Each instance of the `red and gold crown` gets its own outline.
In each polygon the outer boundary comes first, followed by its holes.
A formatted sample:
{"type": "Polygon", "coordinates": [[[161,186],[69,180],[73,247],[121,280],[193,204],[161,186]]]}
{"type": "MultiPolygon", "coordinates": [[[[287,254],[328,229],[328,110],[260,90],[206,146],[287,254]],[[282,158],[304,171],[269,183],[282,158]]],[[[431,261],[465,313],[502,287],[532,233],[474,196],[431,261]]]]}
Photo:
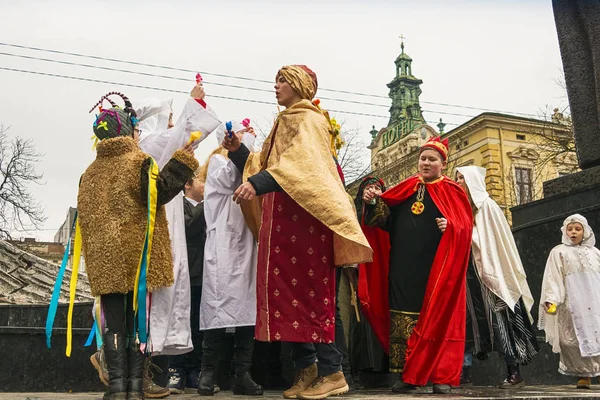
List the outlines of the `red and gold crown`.
{"type": "Polygon", "coordinates": [[[448,138],[442,140],[439,135],[431,138],[420,148],[420,152],[430,148],[435,150],[439,152],[442,156],[443,160],[446,161],[448,157],[449,150],[448,145],[448,138]]]}

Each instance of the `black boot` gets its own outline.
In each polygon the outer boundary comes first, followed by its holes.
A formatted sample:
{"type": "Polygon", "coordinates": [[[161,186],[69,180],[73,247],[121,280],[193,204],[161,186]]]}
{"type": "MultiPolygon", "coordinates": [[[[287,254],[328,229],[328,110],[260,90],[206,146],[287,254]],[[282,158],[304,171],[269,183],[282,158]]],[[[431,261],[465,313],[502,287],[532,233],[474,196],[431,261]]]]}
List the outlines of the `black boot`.
{"type": "Polygon", "coordinates": [[[108,333],[103,334],[105,359],[109,376],[109,387],[107,392],[104,397],[105,400],[128,400],[127,392],[128,376],[128,363],[126,337],[124,333],[108,333]]]}
{"type": "Polygon", "coordinates": [[[128,400],[143,400],[143,385],[145,364],[146,358],[145,354],[140,351],[139,343],[135,343],[137,342],[135,337],[129,337],[128,350],[128,386],[127,390],[129,395],[128,400]]]}
{"type": "Polygon", "coordinates": [[[214,374],[214,370],[209,370],[203,369],[200,374],[198,382],[198,386],[197,393],[202,396],[214,396],[214,383],[213,378],[214,374]]]}
{"type": "Polygon", "coordinates": [[[233,386],[232,391],[234,395],[260,396],[264,395],[262,386],[254,382],[249,372],[245,372],[240,375],[236,373],[233,386]]]}
{"type": "Polygon", "coordinates": [[[246,326],[244,327],[236,327],[234,355],[235,361],[235,376],[234,383],[232,387],[232,391],[234,395],[262,396],[263,392],[262,386],[254,382],[251,376],[250,371],[252,363],[252,356],[254,345],[254,326],[246,326]]]}

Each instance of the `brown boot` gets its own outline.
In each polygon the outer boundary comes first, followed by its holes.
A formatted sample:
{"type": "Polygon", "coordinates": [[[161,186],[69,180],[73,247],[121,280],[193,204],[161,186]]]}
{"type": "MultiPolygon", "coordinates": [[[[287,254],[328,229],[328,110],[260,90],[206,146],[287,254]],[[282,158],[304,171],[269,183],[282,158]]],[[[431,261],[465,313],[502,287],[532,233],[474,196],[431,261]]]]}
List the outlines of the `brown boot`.
{"type": "Polygon", "coordinates": [[[103,348],[100,349],[90,357],[90,361],[98,373],[100,379],[102,383],[106,386],[108,386],[109,376],[104,357],[104,352],[103,348]]]}
{"type": "Polygon", "coordinates": [[[150,370],[151,367],[156,369],[159,373],[162,372],[159,367],[151,362],[149,358],[147,358],[144,370],[143,391],[145,398],[151,399],[158,398],[162,398],[169,397],[170,393],[169,389],[162,387],[158,385],[153,382],[153,374],[150,370]]]}
{"type": "Polygon", "coordinates": [[[283,397],[287,399],[297,399],[299,394],[303,391],[306,390],[317,377],[318,373],[317,364],[313,364],[306,368],[299,371],[296,376],[294,385],[283,393],[283,397]]]}
{"type": "Polygon", "coordinates": [[[591,378],[589,377],[578,377],[577,388],[580,389],[591,389],[591,378]]]}
{"type": "Polygon", "coordinates": [[[302,392],[297,396],[301,399],[312,400],[323,399],[335,395],[340,395],[349,392],[349,387],[342,372],[338,371],[339,372],[325,376],[316,378],[310,387],[302,392]]]}

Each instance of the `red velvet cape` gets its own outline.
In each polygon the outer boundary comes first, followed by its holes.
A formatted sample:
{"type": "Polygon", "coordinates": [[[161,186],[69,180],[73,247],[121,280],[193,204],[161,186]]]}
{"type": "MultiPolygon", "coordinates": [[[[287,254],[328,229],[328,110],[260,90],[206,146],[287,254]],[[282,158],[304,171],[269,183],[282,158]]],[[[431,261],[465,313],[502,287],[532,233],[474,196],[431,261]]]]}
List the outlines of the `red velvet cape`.
{"type": "MultiPolygon", "coordinates": [[[[409,338],[405,366],[402,378],[405,383],[423,386],[429,382],[459,386],[463,359],[466,324],[466,272],[471,246],[473,221],[471,208],[467,195],[461,187],[447,177],[443,177],[436,181],[426,184],[426,188],[433,201],[449,223],[442,237],[432,265],[418,322],[409,338]]],[[[362,265],[359,276],[359,294],[364,313],[385,349],[389,349],[389,307],[388,298],[389,242],[379,229],[366,229],[365,233],[374,252],[374,263],[362,265]]],[[[414,194],[423,179],[417,175],[405,180],[381,195],[381,199],[390,207],[399,204],[414,194]]]]}
{"type": "Polygon", "coordinates": [[[363,232],[373,250],[373,262],[359,265],[358,295],[362,313],[369,322],[377,338],[382,345],[384,351],[389,354],[389,344],[390,328],[388,294],[388,279],[390,248],[388,233],[382,229],[370,227],[364,224],[364,210],[361,225],[363,232]]]}

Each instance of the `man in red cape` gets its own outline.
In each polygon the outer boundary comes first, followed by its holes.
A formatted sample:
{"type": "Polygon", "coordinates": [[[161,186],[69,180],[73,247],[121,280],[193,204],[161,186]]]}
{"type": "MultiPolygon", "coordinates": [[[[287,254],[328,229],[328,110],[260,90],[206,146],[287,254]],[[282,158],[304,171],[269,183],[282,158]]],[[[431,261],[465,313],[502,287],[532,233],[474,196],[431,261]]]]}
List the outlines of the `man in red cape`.
{"type": "Polygon", "coordinates": [[[472,212],[467,196],[460,186],[442,174],[448,155],[447,141],[436,137],[429,140],[420,150],[419,173],[384,193],[365,191],[364,200],[368,203],[378,196],[375,206],[368,206],[366,223],[389,232],[389,241],[385,240],[384,231],[366,227],[365,233],[374,251],[374,262],[361,266],[359,294],[363,311],[384,347],[390,350],[390,371],[402,372],[401,380],[392,387],[393,392],[409,392],[432,381],[434,393],[449,393],[452,386],[459,386],[464,350],[466,315],[466,271],[470,251],[472,227],[472,212]],[[389,259],[385,254],[389,248],[389,259]]]}

